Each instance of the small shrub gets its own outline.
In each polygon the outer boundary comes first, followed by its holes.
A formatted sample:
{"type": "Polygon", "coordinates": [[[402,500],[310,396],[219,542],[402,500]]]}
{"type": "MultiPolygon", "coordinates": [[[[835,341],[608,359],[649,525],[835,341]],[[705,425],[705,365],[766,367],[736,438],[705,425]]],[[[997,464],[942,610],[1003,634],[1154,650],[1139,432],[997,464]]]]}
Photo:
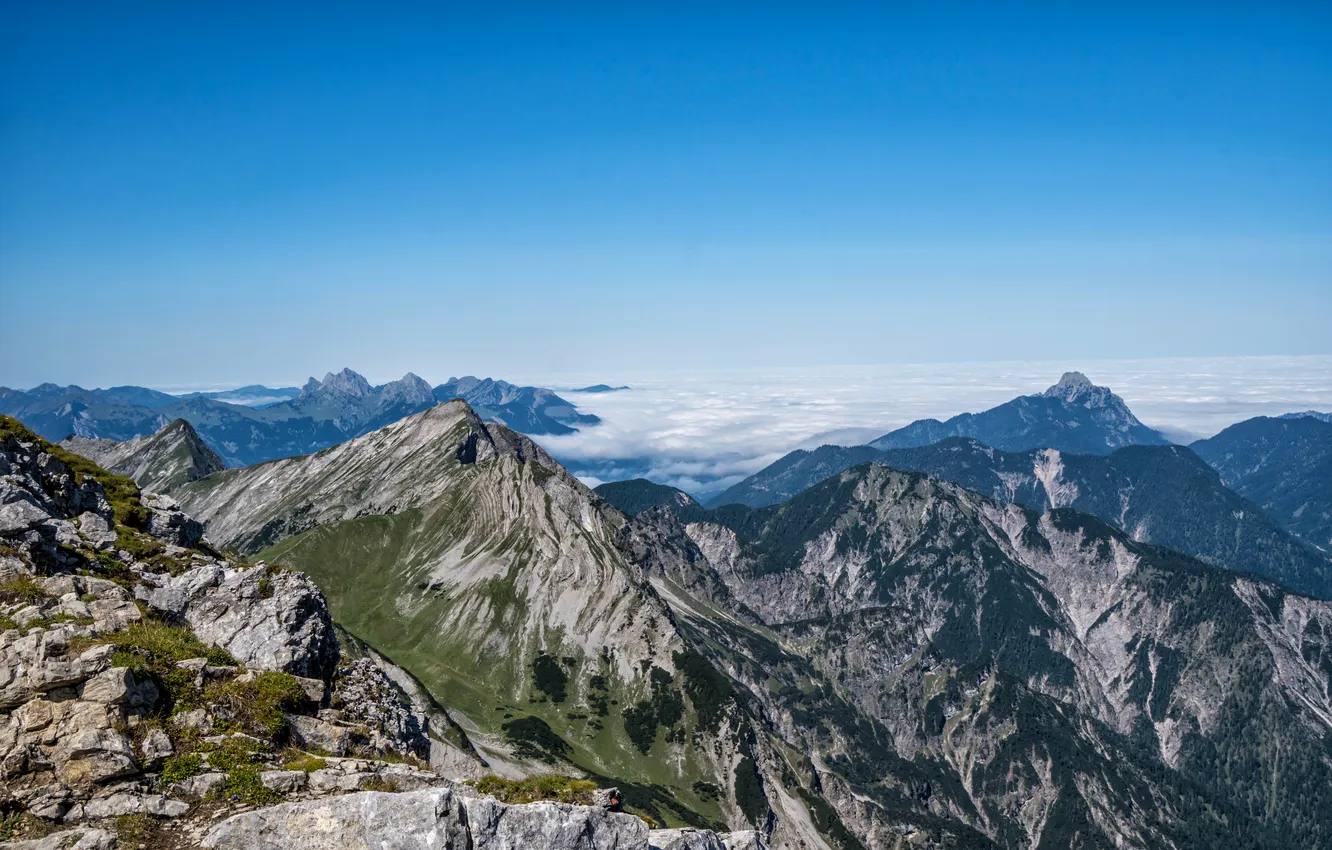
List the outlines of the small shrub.
{"type": "Polygon", "coordinates": [[[386,779],[380,776],[374,776],[361,782],[360,789],[364,791],[376,791],[381,792],[394,793],[400,790],[397,781],[393,779],[386,779]]]}
{"type": "Polygon", "coordinates": [[[221,793],[234,800],[253,806],[267,806],[278,802],[283,798],[280,793],[264,786],[261,781],[259,766],[250,764],[239,766],[227,773],[227,777],[221,788],[221,793]]]}
{"type": "Polygon", "coordinates": [[[18,625],[14,620],[6,616],[0,615],[0,633],[13,629],[17,629],[18,625]]]}
{"type": "Polygon", "coordinates": [[[258,592],[260,597],[264,599],[271,598],[274,594],[274,587],[272,581],[267,578],[261,578],[257,583],[258,592]]]}
{"type": "Polygon", "coordinates": [[[305,753],[298,753],[300,754],[286,761],[283,766],[283,770],[301,770],[308,774],[318,770],[325,769],[329,763],[323,758],[318,756],[305,753]]]}
{"type": "Polygon", "coordinates": [[[264,672],[247,682],[232,681],[217,685],[206,690],[205,696],[217,713],[229,719],[251,734],[275,738],[286,730],[287,723],[284,711],[294,709],[307,699],[305,692],[293,675],[284,673],[264,672]]]}
{"type": "Polygon", "coordinates": [[[236,660],[224,650],[204,643],[188,628],[171,626],[156,620],[145,620],[131,625],[124,630],[99,636],[86,642],[87,646],[99,643],[114,645],[120,652],[116,654],[126,661],[131,655],[140,658],[140,664],[123,664],[118,666],[137,666],[162,672],[173,668],[174,662],[203,656],[215,665],[238,666],[236,660]]]}
{"type": "Polygon", "coordinates": [[[208,764],[210,768],[228,773],[255,764],[255,754],[263,749],[262,745],[243,737],[229,737],[219,745],[200,748],[208,752],[208,764]]]}

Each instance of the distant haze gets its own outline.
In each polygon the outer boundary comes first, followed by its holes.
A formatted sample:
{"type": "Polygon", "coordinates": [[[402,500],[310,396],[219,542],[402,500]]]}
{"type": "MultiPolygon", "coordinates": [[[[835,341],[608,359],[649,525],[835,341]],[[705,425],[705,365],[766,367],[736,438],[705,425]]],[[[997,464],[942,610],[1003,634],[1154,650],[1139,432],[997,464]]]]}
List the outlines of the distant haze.
{"type": "Polygon", "coordinates": [[[920,418],[945,418],[965,411],[978,412],[1021,395],[1044,391],[1066,370],[1076,369],[1122,396],[1140,420],[1182,443],[1212,435],[1231,424],[1255,416],[1332,407],[1332,356],[1041,361],[638,373],[629,372],[581,373],[578,377],[632,385],[632,390],[610,394],[563,393],[583,411],[602,417],[601,425],[566,436],[538,438],[541,443],[577,471],[603,465],[600,474],[584,473],[591,482],[641,475],[694,492],[709,492],[739,480],[796,448],[809,448],[818,434],[828,442],[853,445],[920,418]],[[613,459],[633,459],[616,468],[613,459]]]}

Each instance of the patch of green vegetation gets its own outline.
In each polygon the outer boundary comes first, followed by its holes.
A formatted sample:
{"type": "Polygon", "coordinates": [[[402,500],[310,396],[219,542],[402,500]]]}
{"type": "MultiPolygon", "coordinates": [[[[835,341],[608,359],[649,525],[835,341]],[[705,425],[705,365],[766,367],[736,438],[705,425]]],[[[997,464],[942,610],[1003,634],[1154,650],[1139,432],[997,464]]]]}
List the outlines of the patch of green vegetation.
{"type": "Polygon", "coordinates": [[[214,769],[228,772],[254,763],[255,754],[264,750],[264,744],[242,736],[230,736],[218,745],[205,744],[200,747],[201,751],[207,752],[209,766],[214,769]]]}
{"type": "Polygon", "coordinates": [[[307,698],[304,690],[293,675],[266,670],[248,681],[229,681],[205,688],[205,696],[215,714],[248,733],[272,739],[279,737],[287,728],[286,712],[299,707],[307,698]]]}
{"type": "Polygon", "coordinates": [[[157,573],[166,573],[172,576],[179,576],[191,567],[190,561],[172,557],[163,553],[148,556],[142,563],[147,571],[157,573]]]}
{"type": "Polygon", "coordinates": [[[19,628],[18,624],[8,616],[0,615],[0,633],[13,629],[19,628]]]}
{"type": "Polygon", "coordinates": [[[309,773],[326,768],[328,764],[325,758],[307,753],[301,753],[284,761],[283,770],[298,770],[309,773]]]}
{"type": "MultiPolygon", "coordinates": [[[[679,723],[684,718],[684,701],[679,691],[671,687],[674,679],[669,672],[657,667],[652,667],[649,673],[649,680],[652,691],[649,699],[641,700],[633,706],[622,711],[626,733],[639,751],[646,755],[655,741],[657,728],[662,727],[669,729],[679,723]]],[[[668,740],[676,739],[668,734],[668,740]]]]}
{"type": "Polygon", "coordinates": [[[164,763],[161,774],[161,780],[165,785],[181,781],[197,775],[203,772],[203,761],[202,756],[196,753],[178,753],[168,758],[164,763]]]}
{"type": "Polygon", "coordinates": [[[11,604],[16,604],[20,603],[29,604],[52,598],[52,595],[46,592],[40,582],[29,576],[23,575],[18,575],[0,582],[0,603],[11,604]]]}
{"type": "Polygon", "coordinates": [[[175,668],[173,662],[202,657],[211,664],[222,666],[238,666],[238,662],[226,650],[203,643],[189,628],[172,626],[157,620],[148,619],[130,625],[124,630],[105,634],[78,642],[80,647],[98,644],[110,644],[120,650],[116,655],[120,662],[116,666],[126,666],[163,673],[175,668]]]}
{"type": "Polygon", "coordinates": [[[272,805],[281,801],[282,794],[263,785],[260,776],[260,765],[249,764],[239,766],[227,772],[227,776],[220,789],[222,795],[236,801],[256,807],[272,805]]]}
{"type": "Polygon", "coordinates": [[[552,801],[582,805],[591,805],[597,786],[593,781],[556,775],[541,775],[519,780],[510,780],[493,775],[489,775],[472,783],[480,793],[491,795],[505,804],[523,804],[541,801],[552,801]]]}
{"type": "Polygon", "coordinates": [[[682,672],[684,680],[683,687],[691,702],[697,715],[700,728],[715,733],[718,729],[727,706],[734,702],[734,692],[730,680],[712,666],[704,656],[690,649],[673,655],[676,667],[682,672]]]}
{"type": "Polygon", "coordinates": [[[761,825],[768,810],[768,805],[755,762],[749,754],[745,754],[737,765],[734,776],[734,791],[737,804],[752,825],[761,825]]]}
{"type": "Polygon", "coordinates": [[[705,801],[714,801],[719,799],[721,795],[721,788],[714,783],[702,781],[695,781],[691,787],[696,796],[705,801]]]}
{"type": "Polygon", "coordinates": [[[271,598],[274,594],[274,587],[272,581],[266,577],[260,579],[257,583],[257,587],[260,598],[266,599],[271,598]]]}

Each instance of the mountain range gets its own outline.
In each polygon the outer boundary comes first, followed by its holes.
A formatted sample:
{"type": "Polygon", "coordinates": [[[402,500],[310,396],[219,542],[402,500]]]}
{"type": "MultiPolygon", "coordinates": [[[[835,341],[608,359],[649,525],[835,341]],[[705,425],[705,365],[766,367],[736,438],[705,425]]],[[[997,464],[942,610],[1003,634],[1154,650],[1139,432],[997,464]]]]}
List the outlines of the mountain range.
{"type": "Polygon", "coordinates": [[[977,414],[963,413],[942,422],[935,419],[919,420],[871,441],[869,446],[880,449],[910,448],[931,444],[952,436],[969,437],[1001,450],[1018,451],[1040,447],[1085,454],[1105,454],[1128,445],[1168,445],[1171,441],[1158,432],[1142,424],[1132,413],[1122,399],[1108,388],[1096,385],[1080,372],[1069,372],[1043,393],[1024,396],[977,414]]]}
{"type": "Polygon", "coordinates": [[[529,440],[453,401],[314,455],[215,473],[172,490],[185,509],[204,520],[213,543],[308,573],[323,590],[338,623],[419,679],[460,724],[488,764],[508,770],[575,770],[616,780],[638,804],[670,822],[758,827],[779,847],[881,847],[1320,846],[1331,839],[1323,814],[1332,803],[1332,606],[1134,538],[1094,516],[1061,506],[1038,511],[926,476],[869,463],[839,473],[778,506],[707,509],[649,486],[620,487],[642,508],[631,518],[610,505],[616,487],[592,494],[529,440]]]}
{"type": "Polygon", "coordinates": [[[1251,573],[1322,598],[1332,598],[1332,559],[1291,533],[1258,505],[1226,487],[1218,473],[1190,449],[1179,446],[1131,446],[1107,455],[1078,455],[1047,448],[1005,453],[972,439],[954,437],[925,447],[880,451],[867,446],[851,447],[825,446],[813,451],[795,451],[715,498],[711,505],[742,504],[757,508],[782,502],[845,470],[870,461],[952,482],[1000,501],[1017,503],[1042,512],[1058,508],[1073,508],[1094,515],[1139,541],[1155,543],[1240,572],[1251,573]]]}
{"type": "MultiPolygon", "coordinates": [[[[909,449],[829,448],[795,454],[749,493],[783,495],[777,505],[704,507],[681,491],[638,479],[588,489],[530,439],[458,398],[442,403],[419,378],[377,388],[346,371],[308,384],[292,403],[323,417],[338,407],[362,414],[431,400],[423,409],[313,453],[220,471],[188,421],[127,444],[75,438],[50,451],[85,451],[171,493],[143,503],[197,517],[212,548],[264,566],[264,581],[302,572],[319,587],[340,635],[404,676],[451,726],[467,765],[510,777],[573,773],[621,789],[624,805],[660,825],[755,831],[773,848],[1323,847],[1332,837],[1332,605],[1290,589],[1327,576],[1325,557],[1293,537],[1188,447],[1138,444],[1084,454],[1040,445],[1006,452],[960,436],[909,449]]],[[[1269,420],[1285,430],[1234,434],[1212,447],[1243,478],[1317,457],[1320,419],[1269,420]]],[[[26,520],[32,508],[0,477],[0,520],[26,520]]],[[[1049,433],[1051,420],[1084,415],[1052,405],[1028,420],[1031,440],[1049,433]]],[[[1057,400],[1102,398],[1067,376],[1057,400]]],[[[485,398],[512,398],[496,381],[481,390],[485,398]]],[[[1124,432],[1102,417],[1100,442],[1124,432]]],[[[445,394],[479,390],[460,379],[445,394]]]]}
{"type": "Polygon", "coordinates": [[[1289,418],[1258,417],[1233,425],[1211,438],[1193,443],[1190,447],[1218,471],[1226,485],[1259,505],[1289,529],[1325,552],[1332,552],[1332,423],[1320,417],[1302,414],[1289,418]]]}
{"type": "MultiPolygon", "coordinates": [[[[579,413],[573,405],[549,390],[472,377],[454,378],[434,388],[411,372],[398,380],[375,387],[349,368],[317,380],[312,377],[293,398],[253,407],[220,400],[223,394],[193,394],[183,398],[144,388],[127,386],[93,390],[44,384],[27,391],[0,388],[0,413],[12,416],[53,442],[71,435],[122,441],[150,436],[177,418],[187,420],[229,467],[312,452],[361,435],[455,397],[465,398],[486,418],[509,423],[531,434],[565,434],[600,421],[594,416],[579,413]]],[[[233,392],[250,401],[265,387],[251,387],[233,392]]]]}

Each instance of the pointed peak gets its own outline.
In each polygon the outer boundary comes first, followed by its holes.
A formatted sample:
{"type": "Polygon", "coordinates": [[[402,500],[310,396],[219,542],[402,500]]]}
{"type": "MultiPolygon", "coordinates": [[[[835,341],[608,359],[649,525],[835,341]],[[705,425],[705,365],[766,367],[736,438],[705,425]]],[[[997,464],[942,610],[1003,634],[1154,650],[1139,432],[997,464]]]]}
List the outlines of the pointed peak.
{"type": "Polygon", "coordinates": [[[409,371],[399,380],[390,382],[379,388],[386,402],[403,402],[419,404],[428,404],[434,401],[433,390],[429,383],[409,371]]]}
{"type": "Polygon", "coordinates": [[[1047,389],[1042,395],[1046,397],[1059,398],[1071,403],[1098,392],[1110,393],[1108,389],[1097,386],[1081,372],[1070,371],[1063,374],[1058,382],[1047,389]]]}
{"type": "Polygon", "coordinates": [[[364,396],[372,392],[372,388],[368,381],[362,376],[349,368],[345,368],[337,373],[328,373],[320,384],[320,388],[338,391],[345,394],[359,397],[364,396]]]}

